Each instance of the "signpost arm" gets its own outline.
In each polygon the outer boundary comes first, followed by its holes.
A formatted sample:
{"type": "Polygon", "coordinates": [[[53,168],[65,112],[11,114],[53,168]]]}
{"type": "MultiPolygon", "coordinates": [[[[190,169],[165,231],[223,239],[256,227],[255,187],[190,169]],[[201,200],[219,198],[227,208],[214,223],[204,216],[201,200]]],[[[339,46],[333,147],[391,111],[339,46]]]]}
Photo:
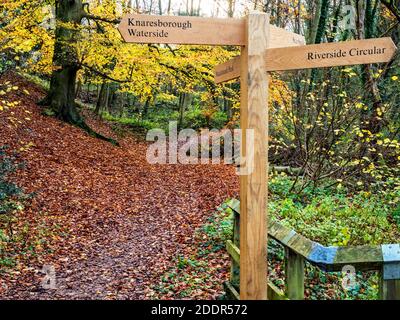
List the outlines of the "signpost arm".
{"type": "Polygon", "coordinates": [[[252,13],[246,19],[246,37],[247,45],[242,47],[241,72],[241,118],[240,122],[242,130],[242,156],[240,186],[241,212],[241,231],[240,250],[241,254],[240,265],[240,296],[242,300],[265,300],[267,296],[267,176],[267,169],[268,103],[268,76],[265,70],[265,52],[268,47],[270,28],[268,14],[252,13]],[[248,130],[254,133],[254,142],[249,139],[248,130]]]}

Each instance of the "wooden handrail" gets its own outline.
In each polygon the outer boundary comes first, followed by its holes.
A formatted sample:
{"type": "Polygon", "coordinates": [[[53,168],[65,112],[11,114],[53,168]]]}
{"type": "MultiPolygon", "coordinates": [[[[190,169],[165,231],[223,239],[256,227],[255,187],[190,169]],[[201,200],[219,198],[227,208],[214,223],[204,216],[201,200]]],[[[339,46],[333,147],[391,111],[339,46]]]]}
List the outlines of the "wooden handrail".
{"type": "MultiPolygon", "coordinates": [[[[286,269],[287,277],[286,282],[288,290],[287,295],[289,299],[300,299],[304,298],[304,260],[324,271],[331,272],[338,271],[342,271],[344,266],[352,266],[358,271],[367,271],[376,270],[380,271],[381,277],[381,299],[387,299],[400,300],[400,244],[354,246],[342,247],[332,246],[326,247],[303,236],[277,222],[270,222],[269,225],[268,235],[285,247],[286,255],[286,269]]],[[[238,238],[238,228],[240,216],[240,202],[236,200],[232,200],[228,206],[235,212],[234,216],[236,228],[234,228],[234,242],[230,241],[227,242],[227,250],[236,266],[239,266],[240,254],[238,238]]]]}

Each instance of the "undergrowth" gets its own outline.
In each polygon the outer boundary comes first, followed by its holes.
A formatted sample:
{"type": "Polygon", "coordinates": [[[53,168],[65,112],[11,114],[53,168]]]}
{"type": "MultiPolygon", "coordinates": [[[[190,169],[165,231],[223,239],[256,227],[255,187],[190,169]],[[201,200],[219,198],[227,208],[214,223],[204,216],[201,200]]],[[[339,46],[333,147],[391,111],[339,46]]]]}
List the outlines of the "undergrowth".
{"type": "MultiPolygon", "coordinates": [[[[270,218],[321,244],[337,246],[392,243],[400,243],[399,222],[400,210],[398,205],[399,197],[399,190],[395,189],[380,193],[373,193],[362,190],[348,194],[347,190],[327,189],[322,188],[305,190],[301,196],[291,191],[293,179],[285,175],[274,175],[270,181],[269,187],[270,193],[269,210],[270,218]]],[[[226,201],[219,209],[196,233],[196,239],[199,239],[197,252],[189,256],[182,255],[175,257],[175,265],[162,278],[159,284],[153,287],[153,297],[162,298],[180,298],[204,296],[204,290],[222,290],[222,279],[228,279],[230,262],[225,250],[226,241],[232,238],[233,214],[226,201]],[[219,281],[210,280],[217,271],[209,262],[216,257],[220,260],[220,265],[226,263],[224,268],[220,269],[219,281]]],[[[342,288],[342,272],[326,273],[306,262],[305,275],[305,297],[312,300],[327,299],[335,299],[352,300],[356,299],[369,300],[378,298],[378,272],[358,272],[356,276],[356,285],[349,290],[342,288]]],[[[272,240],[268,240],[269,280],[281,289],[285,289],[284,247],[272,240]]]]}

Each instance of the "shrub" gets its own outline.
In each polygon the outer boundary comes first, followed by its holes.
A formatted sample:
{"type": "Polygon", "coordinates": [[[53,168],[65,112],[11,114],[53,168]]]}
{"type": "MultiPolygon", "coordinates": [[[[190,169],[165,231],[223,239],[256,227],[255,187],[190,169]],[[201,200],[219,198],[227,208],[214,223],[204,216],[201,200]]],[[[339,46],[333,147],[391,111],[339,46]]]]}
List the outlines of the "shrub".
{"type": "Polygon", "coordinates": [[[398,205],[395,209],[392,214],[394,220],[399,227],[400,227],[400,205],[398,205]]]}
{"type": "Polygon", "coordinates": [[[157,124],[153,123],[152,121],[140,119],[138,118],[132,118],[120,117],[122,118],[115,117],[108,113],[102,113],[102,118],[107,121],[118,123],[129,126],[133,129],[143,129],[147,131],[152,129],[157,128],[157,124]]]}
{"type": "Polygon", "coordinates": [[[6,147],[0,147],[0,266],[13,266],[13,260],[5,251],[7,245],[13,241],[13,230],[12,225],[15,219],[13,214],[17,211],[23,209],[23,201],[26,197],[18,186],[9,181],[9,175],[14,172],[17,168],[21,167],[21,164],[16,164],[15,158],[6,154],[6,147]]]}
{"type": "Polygon", "coordinates": [[[4,215],[8,214],[14,210],[18,207],[18,199],[22,197],[22,192],[20,188],[16,185],[8,180],[8,176],[16,170],[21,165],[15,164],[15,158],[6,154],[6,147],[2,146],[4,147],[0,147],[0,215],[4,215]]]}
{"type": "Polygon", "coordinates": [[[223,112],[212,109],[210,110],[206,109],[202,109],[198,107],[195,107],[185,113],[184,120],[183,124],[184,128],[200,129],[205,128],[216,129],[220,129],[224,127],[228,120],[227,115],[223,112]]]}
{"type": "Polygon", "coordinates": [[[305,190],[301,196],[289,192],[292,183],[291,178],[284,176],[278,176],[271,179],[269,187],[272,197],[269,206],[271,218],[295,230],[308,238],[326,245],[336,245],[340,246],[369,244],[398,243],[400,239],[400,233],[397,225],[391,222],[392,217],[396,220],[400,215],[399,210],[387,203],[388,194],[373,194],[364,191],[354,194],[335,193],[330,189],[315,189],[314,193],[310,190],[305,190]]]}

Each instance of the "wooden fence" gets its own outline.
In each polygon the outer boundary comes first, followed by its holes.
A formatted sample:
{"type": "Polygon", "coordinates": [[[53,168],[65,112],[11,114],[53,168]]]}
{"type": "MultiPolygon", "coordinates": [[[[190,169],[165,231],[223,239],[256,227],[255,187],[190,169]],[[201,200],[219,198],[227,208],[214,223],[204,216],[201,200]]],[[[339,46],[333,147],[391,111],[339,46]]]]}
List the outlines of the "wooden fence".
{"type": "MultiPolygon", "coordinates": [[[[380,300],[400,300],[400,244],[367,246],[325,247],[276,222],[269,222],[268,236],[282,245],[285,250],[285,291],[281,290],[269,282],[267,295],[269,300],[304,300],[304,266],[306,261],[324,271],[329,272],[341,272],[344,266],[352,266],[357,271],[378,271],[380,279],[380,300]]],[[[232,201],[229,207],[234,211],[234,222],[233,239],[226,242],[226,248],[232,260],[230,281],[225,283],[227,297],[231,299],[239,299],[240,267],[240,201],[232,201]]]]}

